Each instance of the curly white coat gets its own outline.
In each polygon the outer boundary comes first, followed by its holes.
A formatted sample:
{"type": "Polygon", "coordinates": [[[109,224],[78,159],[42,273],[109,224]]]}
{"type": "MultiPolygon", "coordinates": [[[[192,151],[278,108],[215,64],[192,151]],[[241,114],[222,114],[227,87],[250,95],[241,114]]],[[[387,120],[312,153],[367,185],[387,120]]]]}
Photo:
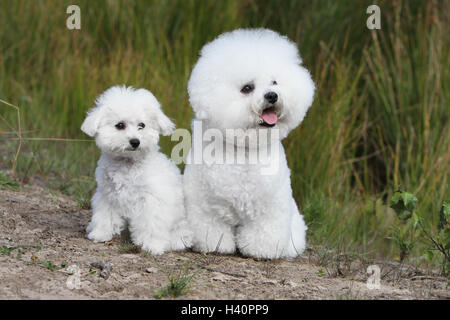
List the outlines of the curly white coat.
{"type": "MultiPolygon", "coordinates": [[[[279,118],[275,126],[266,130],[278,130],[280,138],[269,146],[280,152],[272,154],[270,162],[278,167],[276,174],[261,175],[262,163],[250,164],[187,164],[184,173],[184,189],[187,214],[193,233],[193,249],[202,252],[234,253],[238,249],[243,255],[259,258],[294,258],[304,251],[306,243],[306,226],[292,195],[289,170],[281,140],[300,124],[313,100],[315,86],[308,71],[303,67],[296,45],[285,37],[266,29],[240,29],[220,36],[202,49],[199,59],[192,72],[188,85],[190,102],[195,114],[195,121],[201,121],[204,129],[213,128],[224,132],[228,129],[243,129],[244,136],[252,130],[260,131],[262,111],[269,106],[264,96],[268,91],[278,94],[278,101],[273,105],[279,118]],[[247,83],[254,87],[252,91],[242,93],[242,89],[247,83]]],[[[193,154],[205,146],[204,138],[193,130],[192,146],[188,158],[193,162],[193,154]]],[[[241,147],[234,145],[234,152],[241,147]]]]}
{"type": "Polygon", "coordinates": [[[156,98],[147,90],[121,86],[115,86],[104,92],[96,101],[96,105],[88,114],[81,129],[90,136],[95,136],[96,142],[102,153],[96,169],[97,190],[92,199],[93,216],[87,228],[88,238],[96,242],[102,242],[110,240],[128,226],[132,241],[137,245],[142,245],[143,249],[155,254],[161,254],[169,250],[182,250],[190,245],[189,232],[186,227],[182,180],[179,170],[166,156],[158,151],[159,134],[169,135],[175,126],[163,113],[156,98]],[[138,139],[140,143],[137,149],[130,148],[130,139],[138,139]],[[121,122],[125,128],[119,129],[115,126],[121,122]]]}

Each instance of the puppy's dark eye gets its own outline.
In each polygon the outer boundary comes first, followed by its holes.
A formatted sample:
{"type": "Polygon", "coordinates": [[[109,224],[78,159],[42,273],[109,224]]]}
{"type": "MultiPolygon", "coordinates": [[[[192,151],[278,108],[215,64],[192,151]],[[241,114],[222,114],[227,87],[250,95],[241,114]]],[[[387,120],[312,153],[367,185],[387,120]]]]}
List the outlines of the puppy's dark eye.
{"type": "Polygon", "coordinates": [[[141,129],[145,128],[145,124],[143,123],[139,123],[138,126],[139,129],[141,129]]]}
{"type": "Polygon", "coordinates": [[[115,126],[118,130],[122,130],[126,128],[124,127],[126,127],[124,122],[120,122],[115,125],[115,126]]]}
{"type": "Polygon", "coordinates": [[[253,84],[247,84],[243,86],[240,91],[245,94],[247,94],[253,91],[255,87],[253,84]]]}
{"type": "Polygon", "coordinates": [[[272,83],[272,85],[277,85],[277,81],[274,80],[272,83]]]}

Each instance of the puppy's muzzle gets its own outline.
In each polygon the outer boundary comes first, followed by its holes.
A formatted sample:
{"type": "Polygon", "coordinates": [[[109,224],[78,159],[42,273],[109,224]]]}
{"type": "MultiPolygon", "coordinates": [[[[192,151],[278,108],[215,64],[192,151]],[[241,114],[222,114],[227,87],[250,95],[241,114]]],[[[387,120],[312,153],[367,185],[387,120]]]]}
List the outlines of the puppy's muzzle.
{"type": "Polygon", "coordinates": [[[134,149],[138,148],[140,144],[140,140],[135,138],[131,139],[130,138],[129,142],[132,148],[134,149]]]}

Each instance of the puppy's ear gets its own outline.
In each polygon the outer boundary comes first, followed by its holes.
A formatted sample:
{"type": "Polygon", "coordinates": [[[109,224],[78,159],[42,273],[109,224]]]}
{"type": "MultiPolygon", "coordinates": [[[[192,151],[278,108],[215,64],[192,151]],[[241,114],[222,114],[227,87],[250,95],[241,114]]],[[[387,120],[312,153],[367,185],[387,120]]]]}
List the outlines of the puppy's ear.
{"type": "Polygon", "coordinates": [[[141,95],[145,105],[148,113],[151,118],[155,120],[158,128],[159,133],[165,136],[170,135],[173,131],[176,125],[165,115],[161,109],[161,105],[154,95],[149,91],[145,89],[137,89],[136,93],[141,95]]]}
{"type": "Polygon", "coordinates": [[[166,136],[171,135],[174,129],[175,129],[175,125],[158,107],[158,109],[155,116],[156,116],[156,121],[159,128],[159,132],[163,135],[166,136]]]}
{"type": "Polygon", "coordinates": [[[101,109],[99,107],[95,107],[89,111],[81,127],[81,130],[88,135],[92,137],[96,134],[99,127],[101,113],[101,109]]]}

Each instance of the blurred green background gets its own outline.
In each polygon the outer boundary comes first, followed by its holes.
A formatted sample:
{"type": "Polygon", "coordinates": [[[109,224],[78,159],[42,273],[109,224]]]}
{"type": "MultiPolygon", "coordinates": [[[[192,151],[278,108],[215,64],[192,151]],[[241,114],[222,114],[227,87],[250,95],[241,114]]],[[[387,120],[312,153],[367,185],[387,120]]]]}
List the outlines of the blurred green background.
{"type": "MultiPolygon", "coordinates": [[[[396,256],[396,249],[389,237],[395,216],[386,205],[387,199],[398,186],[415,193],[419,199],[419,212],[435,226],[442,201],[449,198],[450,147],[449,112],[449,1],[370,1],[230,0],[100,1],[1,0],[0,5],[0,98],[18,106],[21,113],[21,128],[24,137],[87,139],[80,129],[85,113],[92,105],[96,96],[111,85],[124,84],[150,89],[161,102],[164,110],[176,123],[178,128],[189,128],[192,115],[186,90],[188,78],[202,46],[221,33],[240,27],[266,27],[287,35],[298,44],[305,65],[311,72],[318,89],[314,103],[303,123],[285,141],[295,197],[308,222],[310,243],[345,248],[377,256],[396,256]],[[75,3],[81,7],[81,30],[68,30],[66,7],[75,3]],[[372,3],[381,7],[381,30],[368,30],[366,9],[372,3]]],[[[75,196],[82,207],[86,207],[95,185],[93,174],[99,153],[93,142],[25,141],[18,157],[16,175],[23,183],[36,176],[43,177],[51,187],[75,196]]],[[[18,142],[11,139],[18,127],[14,109],[0,103],[0,166],[4,171],[12,167],[18,142]]],[[[173,144],[169,138],[163,138],[163,151],[169,154],[173,144]]]]}

